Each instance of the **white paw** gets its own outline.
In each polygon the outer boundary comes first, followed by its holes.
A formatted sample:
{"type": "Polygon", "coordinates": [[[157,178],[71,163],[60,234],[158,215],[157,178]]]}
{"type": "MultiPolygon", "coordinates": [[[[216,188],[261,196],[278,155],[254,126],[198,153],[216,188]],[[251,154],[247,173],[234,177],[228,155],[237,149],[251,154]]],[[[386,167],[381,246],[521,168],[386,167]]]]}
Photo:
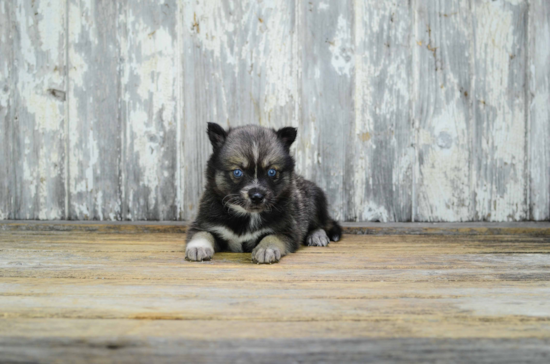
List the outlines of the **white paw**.
{"type": "Polygon", "coordinates": [[[279,248],[275,246],[269,246],[265,247],[258,245],[252,252],[252,262],[260,264],[267,264],[274,263],[278,262],[281,258],[281,253],[279,248]]]}
{"type": "Polygon", "coordinates": [[[199,261],[210,260],[214,254],[214,250],[211,242],[202,238],[192,240],[186,245],[185,256],[186,259],[192,261],[199,261]]]}
{"type": "Polygon", "coordinates": [[[313,231],[312,231],[308,236],[306,240],[307,245],[310,246],[315,246],[326,247],[330,242],[330,240],[327,235],[324,229],[318,229],[313,231]]]}

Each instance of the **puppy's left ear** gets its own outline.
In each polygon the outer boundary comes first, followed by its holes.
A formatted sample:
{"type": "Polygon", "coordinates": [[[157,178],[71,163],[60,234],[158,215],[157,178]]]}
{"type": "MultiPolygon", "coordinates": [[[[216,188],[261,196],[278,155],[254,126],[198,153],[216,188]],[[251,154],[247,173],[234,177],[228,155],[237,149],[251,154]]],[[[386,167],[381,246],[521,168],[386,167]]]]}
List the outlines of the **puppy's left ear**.
{"type": "Polygon", "coordinates": [[[215,123],[209,122],[208,125],[207,133],[214,150],[217,150],[222,147],[225,142],[227,136],[227,132],[219,125],[215,123]]]}
{"type": "Polygon", "coordinates": [[[293,127],[284,127],[276,131],[277,136],[278,138],[283,144],[286,148],[288,151],[295,140],[297,135],[297,129],[293,127]]]}

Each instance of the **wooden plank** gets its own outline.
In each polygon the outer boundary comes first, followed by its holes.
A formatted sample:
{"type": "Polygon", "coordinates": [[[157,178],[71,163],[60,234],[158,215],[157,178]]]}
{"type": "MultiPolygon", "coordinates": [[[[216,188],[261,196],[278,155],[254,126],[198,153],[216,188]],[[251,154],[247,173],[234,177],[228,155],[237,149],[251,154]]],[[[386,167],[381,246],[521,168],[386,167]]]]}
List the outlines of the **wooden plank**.
{"type": "Polygon", "coordinates": [[[225,127],[254,124],[277,128],[287,125],[297,126],[295,104],[297,96],[297,80],[296,57],[294,49],[296,45],[294,0],[257,2],[207,1],[200,2],[185,0],[184,5],[184,96],[185,102],[182,140],[184,147],[182,163],[183,201],[182,217],[190,220],[196,216],[200,195],[204,186],[204,170],[211,148],[206,135],[206,122],[215,122],[225,127]]]}
{"type": "Polygon", "coordinates": [[[181,75],[180,55],[178,45],[177,24],[180,13],[177,0],[168,0],[160,4],[156,1],[144,0],[139,2],[131,1],[120,3],[121,55],[124,60],[122,81],[123,155],[122,166],[123,196],[123,219],[136,220],[174,220],[178,218],[177,183],[177,165],[178,147],[177,138],[178,108],[182,107],[180,102],[178,86],[181,75]]]}
{"type": "Polygon", "coordinates": [[[120,84],[118,75],[119,59],[117,53],[120,48],[117,24],[117,4],[113,2],[100,2],[93,0],[72,0],[68,2],[69,30],[68,54],[69,64],[69,89],[67,99],[69,111],[69,191],[69,218],[76,220],[122,220],[120,179],[121,129],[119,112],[120,84]]]}
{"type": "Polygon", "coordinates": [[[346,197],[350,202],[348,219],[360,221],[411,221],[412,203],[412,172],[414,157],[414,151],[412,147],[413,137],[409,114],[411,104],[410,85],[412,78],[412,63],[410,42],[412,21],[412,9],[408,3],[371,1],[355,1],[354,13],[355,17],[355,117],[351,121],[351,138],[348,159],[353,160],[348,183],[351,194],[346,197]]]}
{"type": "Polygon", "coordinates": [[[105,362],[115,354],[118,362],[206,361],[223,362],[285,362],[299,358],[301,362],[317,362],[328,359],[364,362],[366,357],[378,361],[429,361],[462,362],[466,358],[475,362],[489,362],[497,358],[502,362],[545,362],[550,346],[550,257],[550,239],[532,237],[350,236],[325,248],[305,248],[284,258],[279,264],[265,266],[250,264],[244,254],[230,253],[216,255],[213,261],[201,264],[182,261],[181,234],[7,233],[0,234],[0,357],[4,361],[43,361],[54,360],[105,362]]]}
{"type": "Polygon", "coordinates": [[[473,38],[474,42],[473,59],[474,70],[476,77],[474,83],[474,125],[473,152],[475,156],[473,174],[475,190],[475,220],[494,221],[514,221],[528,218],[529,205],[527,195],[529,185],[526,176],[526,125],[525,70],[527,66],[526,60],[527,2],[518,0],[494,1],[484,0],[473,2],[472,6],[473,38]]]}
{"type": "Polygon", "coordinates": [[[14,33],[13,40],[15,89],[12,98],[13,105],[14,149],[13,162],[16,166],[14,184],[10,189],[14,196],[13,219],[61,219],[66,217],[65,155],[66,151],[66,68],[66,22],[67,18],[65,2],[39,0],[31,2],[18,0],[12,2],[14,9],[14,33]]]}
{"type": "Polygon", "coordinates": [[[550,220],[550,106],[548,100],[550,100],[550,53],[549,49],[550,39],[550,4],[543,0],[531,0],[529,4],[528,61],[528,83],[529,89],[528,96],[529,154],[530,195],[530,210],[529,219],[534,220],[550,220]]]}
{"type": "Polygon", "coordinates": [[[469,237],[409,236],[348,236],[340,243],[332,244],[326,249],[307,247],[283,259],[281,263],[267,267],[251,264],[250,254],[217,253],[212,261],[199,264],[183,261],[183,246],[184,236],[180,234],[143,234],[139,235],[71,233],[4,233],[0,238],[2,253],[0,260],[0,275],[6,278],[104,279],[109,280],[127,279],[136,282],[145,279],[149,281],[180,282],[216,280],[230,282],[246,281],[250,283],[283,282],[293,283],[302,282],[317,285],[327,282],[333,286],[351,282],[376,284],[382,282],[426,283],[432,285],[438,282],[527,282],[531,281],[542,282],[550,279],[548,271],[548,237],[486,236],[469,237]],[[437,275],[427,271],[428,267],[437,275]],[[368,241],[368,249],[363,244],[368,241]]]}
{"type": "Polygon", "coordinates": [[[508,321],[510,325],[521,317],[524,324],[538,326],[537,335],[529,336],[549,336],[542,329],[550,327],[548,323],[550,312],[548,285],[543,282],[535,282],[503,287],[496,281],[478,286],[477,282],[468,281],[433,287],[434,282],[389,282],[381,284],[367,281],[353,286],[336,282],[276,282],[217,282],[213,284],[208,280],[190,284],[186,282],[168,282],[118,281],[98,279],[94,281],[77,279],[68,280],[20,279],[6,278],[4,283],[0,284],[0,297],[3,306],[2,313],[4,319],[113,319],[211,321],[285,322],[378,322],[382,320],[393,323],[399,320],[395,312],[403,312],[413,321],[449,323],[453,326],[465,326],[468,322],[479,327],[480,318],[496,321],[508,321]],[[509,317],[511,311],[516,317],[509,317]]]}
{"type": "MultiPolygon", "coordinates": [[[[546,222],[481,223],[362,223],[348,223],[341,224],[345,234],[372,235],[505,235],[550,236],[550,223],[546,222]]],[[[0,231],[63,231],[86,232],[131,233],[186,233],[188,222],[110,222],[76,221],[9,221],[0,221],[0,231]]]]}
{"type": "Polygon", "coordinates": [[[509,346],[516,347],[512,343],[519,344],[530,339],[534,342],[548,342],[548,334],[541,330],[549,327],[542,323],[534,326],[539,330],[531,335],[527,331],[531,324],[525,325],[526,331],[516,325],[509,325],[496,319],[484,324],[481,320],[461,324],[459,320],[449,320],[446,324],[453,329],[443,330],[440,321],[432,323],[413,320],[409,323],[403,319],[390,322],[383,320],[364,322],[309,322],[305,325],[300,322],[254,322],[203,320],[199,321],[175,320],[131,320],[117,319],[107,320],[79,319],[14,319],[0,319],[3,324],[0,328],[0,344],[3,350],[10,344],[21,349],[25,347],[31,352],[31,343],[41,346],[48,343],[53,347],[65,342],[65,347],[93,346],[104,348],[110,343],[117,344],[122,348],[131,349],[132,346],[142,346],[147,337],[158,345],[162,344],[161,339],[165,340],[167,349],[176,344],[184,345],[183,341],[191,342],[199,348],[205,345],[234,344],[239,345],[255,339],[275,342],[287,339],[305,343],[309,340],[325,339],[326,345],[349,339],[364,343],[386,339],[427,339],[435,341],[439,340],[458,343],[472,338],[487,343],[493,341],[507,341],[509,346]],[[478,330],[482,327],[487,328],[491,327],[490,331],[478,330]],[[416,325],[416,329],[411,326],[416,325]]]}
{"type": "MultiPolygon", "coordinates": [[[[130,340],[120,336],[102,336],[83,340],[79,338],[58,340],[34,338],[14,339],[4,339],[0,345],[0,354],[9,362],[54,362],[62,359],[72,363],[170,363],[176,362],[208,363],[284,363],[291,362],[308,363],[331,362],[356,363],[375,362],[380,363],[431,362],[461,363],[465,362],[486,363],[545,363],[549,354],[549,339],[528,338],[512,340],[488,338],[474,339],[408,338],[401,337],[397,338],[327,339],[302,339],[295,337],[284,339],[232,339],[212,341],[179,339],[169,335],[152,338],[142,338],[130,340]]],[[[138,325],[123,325],[127,322],[116,321],[104,327],[106,332],[113,332],[116,324],[129,331],[138,325]]],[[[237,328],[224,326],[220,330],[237,332],[241,331],[242,327],[237,328]]],[[[195,327],[189,326],[191,332],[206,322],[197,322],[195,327]]],[[[173,329],[174,335],[187,331],[178,323],[181,328],[179,332],[173,329]]],[[[332,328],[328,327],[321,332],[330,332],[332,328]]],[[[89,322],[92,326],[97,326],[97,322],[89,322]]],[[[166,323],[162,323],[161,328],[167,327],[166,323]]],[[[363,331],[370,331],[368,327],[364,327],[363,331]]]]}
{"type": "Polygon", "coordinates": [[[346,219],[353,217],[350,211],[351,200],[347,200],[353,179],[353,160],[348,152],[350,133],[350,122],[354,117],[354,91],[353,82],[355,74],[354,55],[354,20],[352,0],[324,2],[299,2],[297,24],[301,50],[300,69],[300,132],[297,142],[297,167],[299,172],[316,183],[326,192],[329,204],[329,211],[335,219],[346,219]]]}
{"type": "Polygon", "coordinates": [[[471,221],[473,217],[471,202],[470,177],[471,156],[470,152],[472,107],[470,102],[472,93],[470,56],[472,40],[471,19],[469,4],[463,1],[435,0],[415,3],[416,24],[415,28],[414,93],[415,97],[414,120],[416,131],[417,161],[415,175],[415,204],[414,221],[471,221]]]}
{"type": "Polygon", "coordinates": [[[0,3],[0,49],[3,49],[0,53],[0,141],[1,145],[0,150],[0,220],[13,218],[13,195],[10,191],[10,187],[13,187],[13,159],[12,149],[14,144],[12,131],[14,126],[11,120],[11,106],[13,94],[12,63],[13,50],[12,43],[12,21],[11,17],[13,9],[11,2],[4,1],[0,3]]]}

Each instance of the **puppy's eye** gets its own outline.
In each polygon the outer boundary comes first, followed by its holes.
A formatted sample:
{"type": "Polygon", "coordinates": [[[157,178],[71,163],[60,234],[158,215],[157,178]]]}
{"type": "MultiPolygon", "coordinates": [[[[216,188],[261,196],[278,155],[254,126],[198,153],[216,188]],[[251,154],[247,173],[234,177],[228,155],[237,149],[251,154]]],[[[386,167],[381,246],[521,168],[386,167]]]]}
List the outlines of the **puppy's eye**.
{"type": "Polygon", "coordinates": [[[269,169],[267,173],[269,177],[275,177],[277,173],[278,172],[274,169],[273,168],[269,169]]]}
{"type": "Polygon", "coordinates": [[[243,175],[243,171],[239,169],[235,169],[234,171],[233,169],[233,175],[237,178],[241,178],[243,175]]]}

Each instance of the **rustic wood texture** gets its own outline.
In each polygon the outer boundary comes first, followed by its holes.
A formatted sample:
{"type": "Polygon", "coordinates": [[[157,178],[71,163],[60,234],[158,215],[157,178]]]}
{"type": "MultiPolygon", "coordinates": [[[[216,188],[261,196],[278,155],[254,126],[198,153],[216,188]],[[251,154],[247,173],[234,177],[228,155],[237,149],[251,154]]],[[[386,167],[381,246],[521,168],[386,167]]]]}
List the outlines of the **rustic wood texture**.
{"type": "Polygon", "coordinates": [[[529,51],[527,68],[529,76],[528,80],[529,88],[527,93],[528,99],[529,154],[530,198],[530,218],[534,220],[550,220],[550,101],[550,2],[543,0],[531,0],[529,4],[529,27],[528,32],[529,38],[527,46],[529,51]]]}
{"type": "Polygon", "coordinates": [[[162,1],[143,0],[125,2],[121,11],[121,25],[125,27],[122,42],[122,56],[125,61],[122,79],[123,88],[122,107],[124,111],[124,159],[122,168],[123,180],[124,218],[132,220],[173,220],[178,218],[177,197],[177,153],[178,147],[177,128],[177,108],[183,106],[178,103],[180,70],[177,25],[180,21],[177,0],[162,1]]]}
{"type": "Polygon", "coordinates": [[[16,0],[11,2],[13,21],[7,24],[12,26],[13,77],[11,99],[13,135],[10,162],[15,165],[10,193],[13,197],[12,214],[15,219],[60,219],[66,217],[66,187],[65,183],[67,138],[66,131],[67,122],[65,105],[67,81],[66,74],[66,39],[67,11],[65,2],[41,0],[32,2],[16,0]]]}
{"type": "Polygon", "coordinates": [[[352,169],[345,175],[352,194],[348,208],[354,212],[345,217],[350,220],[367,221],[412,221],[412,170],[414,163],[413,134],[410,120],[412,69],[411,32],[413,12],[409,3],[398,1],[355,1],[355,116],[351,132],[352,137],[349,146],[352,169]]]}
{"type": "Polygon", "coordinates": [[[471,164],[470,141],[472,137],[471,127],[471,78],[470,59],[472,39],[471,19],[468,2],[460,1],[433,0],[415,2],[416,25],[414,50],[415,50],[414,90],[417,100],[414,105],[414,119],[416,127],[417,158],[415,178],[415,221],[469,221],[473,220],[471,204],[471,183],[470,168],[471,164]]]}
{"type": "Polygon", "coordinates": [[[121,147],[121,119],[119,113],[119,101],[121,97],[119,76],[119,55],[112,50],[120,49],[120,37],[117,26],[118,14],[117,2],[100,2],[93,0],[77,1],[69,1],[69,71],[69,89],[67,100],[69,111],[69,146],[70,153],[68,158],[69,172],[69,218],[76,220],[122,220],[120,167],[121,147]]]}
{"type": "MultiPolygon", "coordinates": [[[[518,235],[539,237],[544,236],[550,236],[550,222],[517,222],[495,223],[478,222],[466,223],[377,223],[355,222],[343,222],[342,226],[345,234],[368,235],[518,235]]],[[[188,222],[156,222],[146,221],[136,222],[72,221],[31,221],[10,220],[0,222],[0,231],[67,231],[113,233],[183,233],[187,231],[188,222]]]]}
{"type": "Polygon", "coordinates": [[[472,10],[473,20],[473,64],[475,75],[473,116],[476,130],[473,139],[475,199],[475,219],[491,221],[520,220],[528,218],[528,181],[526,177],[526,101],[525,97],[527,44],[526,40],[528,7],[526,1],[499,1],[482,0],[473,2],[472,10]]]}
{"type": "Polygon", "coordinates": [[[211,149],[205,133],[206,122],[215,121],[226,127],[251,123],[277,128],[289,124],[300,129],[293,151],[298,171],[326,189],[332,215],[345,221],[514,221],[550,219],[550,59],[550,18],[547,0],[483,0],[377,1],[337,0],[302,2],[297,0],[246,2],[227,0],[100,1],[14,0],[0,3],[0,219],[157,220],[191,220],[195,217],[204,182],[204,168],[211,149]]]}
{"type": "Polygon", "coordinates": [[[13,173],[12,151],[13,143],[11,143],[13,136],[12,132],[13,128],[12,117],[9,113],[12,111],[10,94],[11,95],[13,91],[12,71],[13,67],[12,63],[11,16],[12,7],[10,2],[3,0],[0,4],[0,50],[0,92],[0,177],[0,220],[13,218],[13,194],[9,192],[13,185],[13,173]]]}
{"type": "MultiPolygon", "coordinates": [[[[222,361],[221,354],[230,355],[224,362],[277,362],[292,355],[311,363],[323,357],[361,362],[366,358],[381,356],[388,362],[401,362],[410,354],[418,361],[462,361],[469,354],[479,363],[492,359],[513,347],[534,363],[547,359],[550,336],[550,238],[513,235],[487,236],[371,236],[345,235],[342,241],[325,248],[305,247],[274,265],[254,265],[249,254],[219,253],[210,262],[194,263],[183,260],[183,234],[119,234],[79,232],[33,232],[13,231],[0,234],[0,360],[50,362],[54,358],[80,362],[92,358],[96,361],[114,360],[113,349],[127,362],[173,361],[182,358],[214,362],[222,361]]],[[[510,353],[502,362],[517,358],[510,353]]]]}
{"type": "Polygon", "coordinates": [[[297,166],[306,178],[314,180],[326,192],[329,203],[329,211],[336,219],[347,219],[348,211],[347,206],[349,189],[345,189],[345,176],[353,171],[352,161],[347,158],[347,149],[350,145],[349,140],[350,121],[354,118],[353,104],[354,54],[354,24],[352,0],[325,2],[299,2],[297,22],[300,41],[300,88],[300,130],[297,146],[298,153],[297,166]]]}

